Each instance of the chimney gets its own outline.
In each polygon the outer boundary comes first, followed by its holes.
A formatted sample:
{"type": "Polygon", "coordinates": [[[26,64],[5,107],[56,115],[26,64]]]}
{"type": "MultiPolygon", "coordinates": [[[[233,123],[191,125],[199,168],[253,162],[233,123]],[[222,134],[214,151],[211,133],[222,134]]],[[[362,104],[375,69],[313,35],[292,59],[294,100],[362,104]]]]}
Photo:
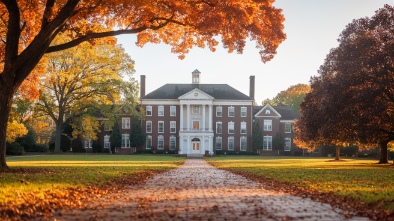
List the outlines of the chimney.
{"type": "Polygon", "coordinates": [[[146,77],[145,75],[141,75],[140,78],[140,98],[144,97],[145,95],[145,81],[146,77]]]}
{"type": "Polygon", "coordinates": [[[254,97],[255,93],[255,77],[256,76],[252,75],[250,77],[250,86],[249,95],[252,99],[256,98],[254,97]]]}

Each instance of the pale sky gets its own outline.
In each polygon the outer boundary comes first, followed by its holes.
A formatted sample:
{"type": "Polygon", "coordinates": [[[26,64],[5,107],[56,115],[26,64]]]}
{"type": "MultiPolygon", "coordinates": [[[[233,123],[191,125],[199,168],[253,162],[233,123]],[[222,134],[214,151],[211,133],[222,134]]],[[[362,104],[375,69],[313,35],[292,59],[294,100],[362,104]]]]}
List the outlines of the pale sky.
{"type": "Polygon", "coordinates": [[[119,37],[119,43],[123,45],[127,52],[135,62],[136,73],[133,77],[139,81],[141,75],[146,75],[146,95],[166,83],[191,83],[191,72],[197,68],[201,73],[201,83],[214,84],[227,84],[249,96],[249,76],[254,74],[256,83],[255,100],[259,106],[265,98],[274,98],[279,92],[299,83],[308,83],[311,76],[316,75],[330,49],[338,46],[337,38],[344,28],[354,19],[365,17],[371,17],[377,9],[381,8],[386,4],[394,5],[394,0],[276,0],[274,4],[277,8],[281,8],[286,20],[284,24],[287,38],[279,47],[274,59],[266,63],[262,63],[254,42],[248,42],[243,54],[229,53],[219,45],[215,53],[207,49],[193,48],[184,60],[179,60],[176,54],[171,53],[170,47],[164,44],[148,44],[141,48],[135,46],[136,39],[134,35],[124,35],[119,37]]]}

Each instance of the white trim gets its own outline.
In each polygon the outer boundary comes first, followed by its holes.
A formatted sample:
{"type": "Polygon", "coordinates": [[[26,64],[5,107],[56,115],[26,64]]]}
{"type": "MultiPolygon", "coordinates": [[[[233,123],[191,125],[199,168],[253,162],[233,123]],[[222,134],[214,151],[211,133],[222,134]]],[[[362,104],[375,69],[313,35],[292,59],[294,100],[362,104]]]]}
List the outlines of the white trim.
{"type": "Polygon", "coordinates": [[[146,122],[146,133],[152,133],[152,128],[153,126],[152,121],[147,121],[146,122]],[[150,123],[150,131],[148,131],[148,122],[150,123]]]}
{"type": "Polygon", "coordinates": [[[164,121],[158,121],[158,124],[157,129],[158,133],[164,133],[165,129],[164,128],[164,121]],[[163,130],[162,132],[160,132],[160,123],[162,123],[163,127],[162,126],[163,130]]]}
{"type": "Polygon", "coordinates": [[[227,149],[230,151],[234,151],[235,147],[235,141],[234,136],[229,136],[228,139],[228,145],[227,149]],[[232,149],[230,149],[230,138],[232,141],[232,149]]]}
{"type": "Polygon", "coordinates": [[[255,114],[254,117],[280,117],[278,118],[282,117],[271,105],[267,104],[263,107],[262,108],[262,109],[255,114]],[[267,108],[268,108],[276,115],[278,116],[259,116],[261,113],[265,113],[266,112],[262,112],[267,108]]]}

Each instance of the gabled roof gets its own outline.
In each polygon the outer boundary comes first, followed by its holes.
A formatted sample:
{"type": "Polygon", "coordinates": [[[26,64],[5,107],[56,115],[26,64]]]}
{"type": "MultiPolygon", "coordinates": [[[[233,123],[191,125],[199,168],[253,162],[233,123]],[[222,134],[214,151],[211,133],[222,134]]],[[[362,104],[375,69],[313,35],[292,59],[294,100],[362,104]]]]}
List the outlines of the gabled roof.
{"type": "MultiPolygon", "coordinates": [[[[300,116],[298,112],[292,107],[288,106],[270,106],[269,104],[269,107],[273,108],[280,116],[280,120],[294,120],[299,118],[300,116]]],[[[254,116],[268,107],[267,105],[263,106],[253,106],[253,116],[254,116]]],[[[263,115],[262,117],[264,117],[263,115]]]]}
{"type": "Polygon", "coordinates": [[[226,84],[166,84],[141,98],[141,100],[152,99],[177,99],[183,95],[197,88],[198,89],[207,94],[215,99],[226,100],[242,100],[253,101],[254,99],[246,95],[230,86],[226,84]]]}

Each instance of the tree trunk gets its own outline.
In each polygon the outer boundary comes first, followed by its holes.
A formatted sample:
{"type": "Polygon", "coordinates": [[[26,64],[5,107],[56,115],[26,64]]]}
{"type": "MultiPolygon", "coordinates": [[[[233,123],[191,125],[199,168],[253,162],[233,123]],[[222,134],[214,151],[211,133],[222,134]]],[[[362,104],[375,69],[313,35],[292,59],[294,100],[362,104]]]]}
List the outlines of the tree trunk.
{"type": "Polygon", "coordinates": [[[339,146],[334,147],[336,148],[336,156],[335,160],[339,160],[340,158],[340,146],[339,146]]]}
{"type": "Polygon", "coordinates": [[[380,161],[377,163],[382,164],[387,164],[388,162],[388,143],[387,141],[383,141],[381,142],[380,143],[381,153],[380,157],[380,161]]]}
{"type": "Polygon", "coordinates": [[[56,127],[55,142],[55,146],[54,153],[60,153],[61,151],[60,146],[61,148],[61,142],[62,128],[63,122],[59,120],[56,123],[56,127]]]}
{"type": "Polygon", "coordinates": [[[6,134],[9,115],[10,114],[13,97],[15,90],[13,90],[12,86],[6,86],[5,83],[1,82],[0,87],[0,171],[10,170],[9,169],[6,163],[6,134]]]}

